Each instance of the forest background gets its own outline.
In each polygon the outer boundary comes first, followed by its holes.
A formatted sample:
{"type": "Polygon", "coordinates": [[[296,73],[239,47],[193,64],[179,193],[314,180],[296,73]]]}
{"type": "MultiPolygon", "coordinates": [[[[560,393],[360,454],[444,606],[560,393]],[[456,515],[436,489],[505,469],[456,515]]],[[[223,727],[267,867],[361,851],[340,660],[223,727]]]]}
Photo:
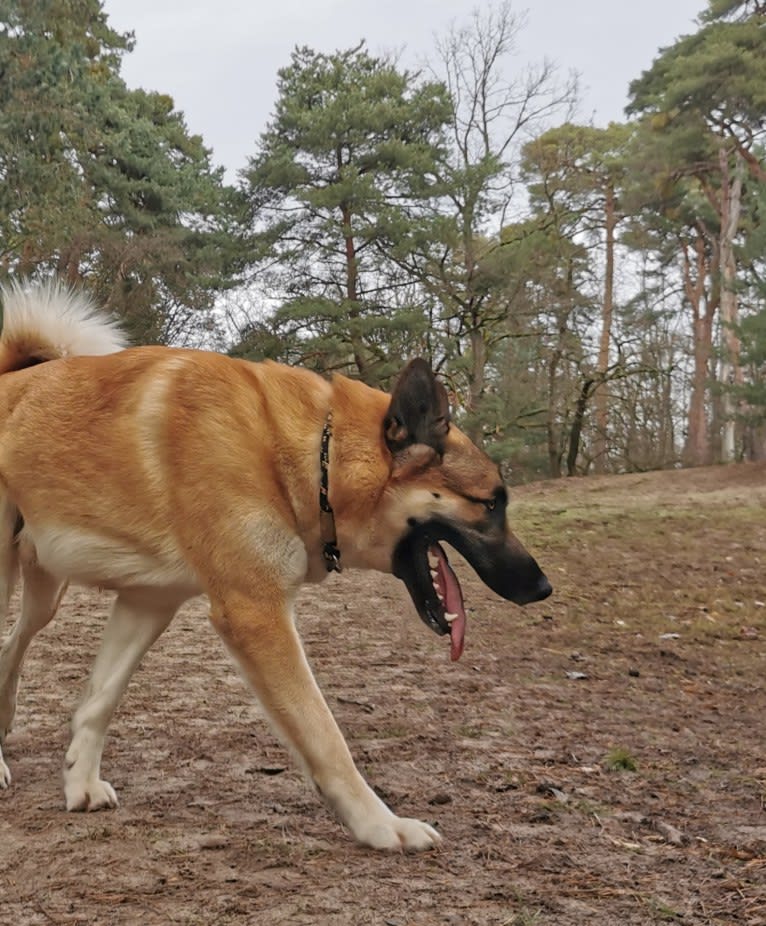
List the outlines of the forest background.
{"type": "Polygon", "coordinates": [[[631,82],[625,121],[602,127],[574,121],[579,85],[549,61],[524,66],[517,55],[525,17],[506,2],[486,6],[437,36],[429,63],[417,71],[405,69],[394,55],[372,54],[365,42],[330,54],[299,46],[277,76],[277,102],[244,169],[229,183],[200,136],[191,134],[170,95],[127,87],[120,70],[134,39],[111,28],[99,0],[0,0],[0,279],[61,277],[88,290],[123,322],[134,341],[210,347],[254,360],[267,358],[354,376],[386,389],[407,356],[425,355],[448,383],[456,420],[501,464],[512,481],[596,472],[619,472],[766,458],[766,241],[761,216],[766,208],[766,4],[761,0],[708,0],[692,33],[680,37],[631,82]]]}

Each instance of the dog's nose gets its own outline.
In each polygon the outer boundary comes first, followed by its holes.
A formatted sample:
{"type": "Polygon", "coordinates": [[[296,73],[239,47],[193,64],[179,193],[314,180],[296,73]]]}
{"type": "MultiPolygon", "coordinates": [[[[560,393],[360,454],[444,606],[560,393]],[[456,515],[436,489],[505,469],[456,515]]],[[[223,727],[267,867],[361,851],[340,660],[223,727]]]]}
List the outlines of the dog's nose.
{"type": "Polygon", "coordinates": [[[545,575],[541,573],[541,576],[537,583],[537,587],[530,601],[540,601],[545,599],[551,595],[553,590],[551,583],[545,575]]]}

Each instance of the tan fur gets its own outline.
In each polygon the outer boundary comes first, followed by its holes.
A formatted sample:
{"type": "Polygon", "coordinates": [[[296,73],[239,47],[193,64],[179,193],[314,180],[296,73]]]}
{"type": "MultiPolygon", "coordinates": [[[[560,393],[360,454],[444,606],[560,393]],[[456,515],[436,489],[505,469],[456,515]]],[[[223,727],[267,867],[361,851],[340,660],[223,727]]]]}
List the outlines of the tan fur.
{"type": "MultiPolygon", "coordinates": [[[[410,517],[441,511],[470,522],[481,514],[464,496],[491,493],[498,481],[496,467],[456,429],[449,430],[444,458],[424,447],[393,462],[382,433],[389,396],[337,375],[330,383],[313,373],[269,363],[256,365],[211,353],[146,347],[99,356],[69,357],[8,373],[21,363],[21,344],[9,339],[0,350],[0,480],[0,605],[7,601],[19,551],[25,582],[23,611],[0,656],[0,744],[12,723],[20,664],[31,637],[52,617],[65,584],[70,581],[116,590],[117,598],[85,698],[74,717],[65,773],[67,808],[94,809],[116,805],[114,790],[100,778],[100,758],[108,722],[133,670],[184,600],[201,592],[210,598],[212,622],[261,701],[274,726],[333,809],[360,842],[377,847],[417,849],[434,845],[441,837],[427,824],[394,816],[361,778],[308,667],[293,622],[293,603],[300,583],[320,581],[327,575],[321,553],[318,495],[320,439],[328,409],[334,413],[329,486],[344,566],[391,570],[391,554],[410,517]],[[19,546],[12,544],[13,525],[19,512],[25,522],[19,546]]],[[[10,773],[0,753],[0,786],[10,782],[10,773]]]]}

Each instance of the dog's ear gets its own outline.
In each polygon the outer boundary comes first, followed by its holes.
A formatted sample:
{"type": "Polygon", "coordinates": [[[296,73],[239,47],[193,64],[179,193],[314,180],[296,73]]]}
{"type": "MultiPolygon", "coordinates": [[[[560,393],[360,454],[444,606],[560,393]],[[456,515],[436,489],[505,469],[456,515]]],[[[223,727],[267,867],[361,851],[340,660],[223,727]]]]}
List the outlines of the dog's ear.
{"type": "Polygon", "coordinates": [[[392,398],[384,423],[385,438],[390,451],[395,454],[416,443],[429,446],[441,454],[444,449],[444,442],[449,429],[450,413],[447,393],[425,360],[418,358],[411,361],[400,374],[392,394],[392,398]]]}

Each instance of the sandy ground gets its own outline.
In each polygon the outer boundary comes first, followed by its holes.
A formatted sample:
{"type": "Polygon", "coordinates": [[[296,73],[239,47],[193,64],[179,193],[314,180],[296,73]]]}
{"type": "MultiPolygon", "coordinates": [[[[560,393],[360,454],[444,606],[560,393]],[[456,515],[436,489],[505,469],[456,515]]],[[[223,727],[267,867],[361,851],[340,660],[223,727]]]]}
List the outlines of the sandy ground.
{"type": "Polygon", "coordinates": [[[71,712],[84,684],[110,597],[82,590],[70,590],[58,618],[36,639],[25,666],[16,724],[4,749],[15,780],[0,798],[0,925],[62,924],[312,924],[398,926],[493,924],[497,926],[607,926],[664,923],[766,926],[766,467],[736,467],[535,484],[513,494],[518,532],[543,564],[557,589],[553,598],[522,610],[499,600],[458,564],[470,613],[465,655],[451,665],[446,644],[420,623],[401,584],[389,577],[349,572],[303,594],[299,621],[310,661],[364,775],[399,813],[432,821],[444,835],[443,849],[420,855],[385,855],[358,848],[319,803],[276,742],[207,622],[204,601],[188,604],[139,669],[112,725],[102,769],[122,801],[115,812],[65,814],[60,774],[71,712]]]}

